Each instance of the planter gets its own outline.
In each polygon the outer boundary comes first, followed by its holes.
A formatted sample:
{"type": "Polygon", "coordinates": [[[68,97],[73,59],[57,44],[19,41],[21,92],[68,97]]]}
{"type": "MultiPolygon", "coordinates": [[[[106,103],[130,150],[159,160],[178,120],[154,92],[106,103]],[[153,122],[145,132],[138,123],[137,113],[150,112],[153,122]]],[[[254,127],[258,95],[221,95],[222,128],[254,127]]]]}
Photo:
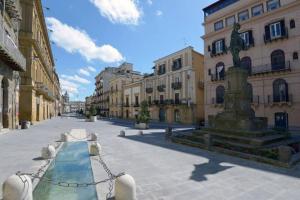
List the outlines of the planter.
{"type": "Polygon", "coordinates": [[[135,126],[136,129],[148,129],[149,127],[150,126],[146,123],[136,123],[135,126]]]}
{"type": "Polygon", "coordinates": [[[96,122],[97,120],[97,116],[91,116],[90,119],[91,122],[96,122]]]}

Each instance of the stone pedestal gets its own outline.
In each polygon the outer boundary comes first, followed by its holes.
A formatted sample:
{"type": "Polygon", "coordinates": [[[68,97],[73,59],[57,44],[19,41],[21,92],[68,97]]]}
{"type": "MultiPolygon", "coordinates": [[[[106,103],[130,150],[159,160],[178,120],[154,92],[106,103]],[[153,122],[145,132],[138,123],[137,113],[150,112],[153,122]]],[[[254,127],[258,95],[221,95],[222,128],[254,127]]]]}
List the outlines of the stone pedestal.
{"type": "Polygon", "coordinates": [[[263,130],[267,128],[267,118],[259,118],[255,117],[255,113],[251,107],[251,90],[250,85],[247,81],[248,74],[247,70],[240,68],[235,67],[231,67],[226,74],[226,79],[225,104],[225,108],[223,112],[215,116],[209,116],[209,124],[210,128],[221,130],[231,130],[229,129],[238,130],[252,130],[254,131],[259,130],[263,130]]]}

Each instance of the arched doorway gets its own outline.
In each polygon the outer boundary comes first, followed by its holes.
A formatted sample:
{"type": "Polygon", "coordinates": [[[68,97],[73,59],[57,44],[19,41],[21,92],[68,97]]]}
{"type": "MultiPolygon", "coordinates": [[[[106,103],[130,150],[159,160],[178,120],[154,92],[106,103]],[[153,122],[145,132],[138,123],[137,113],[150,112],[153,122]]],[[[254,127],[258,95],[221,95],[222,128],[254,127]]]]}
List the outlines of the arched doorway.
{"type": "Polygon", "coordinates": [[[2,124],[3,128],[9,128],[9,83],[7,78],[3,78],[2,82],[1,83],[1,103],[2,101],[1,110],[1,114],[2,124]]]}
{"type": "Polygon", "coordinates": [[[165,109],[161,108],[159,110],[159,121],[161,122],[165,122],[166,118],[166,114],[165,109]]]}

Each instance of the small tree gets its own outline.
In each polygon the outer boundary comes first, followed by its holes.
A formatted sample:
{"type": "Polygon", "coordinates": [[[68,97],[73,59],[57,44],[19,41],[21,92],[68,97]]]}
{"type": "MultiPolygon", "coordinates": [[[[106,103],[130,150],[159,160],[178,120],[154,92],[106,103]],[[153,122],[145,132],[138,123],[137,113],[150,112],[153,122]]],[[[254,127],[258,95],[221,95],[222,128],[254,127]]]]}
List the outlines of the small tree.
{"type": "Polygon", "coordinates": [[[147,101],[143,101],[142,103],[141,101],[141,108],[138,118],[138,122],[143,123],[148,123],[150,120],[150,113],[148,107],[148,103],[147,101]]]}
{"type": "Polygon", "coordinates": [[[92,116],[96,116],[97,114],[97,112],[94,106],[95,105],[91,105],[89,112],[89,115],[92,116]]]}

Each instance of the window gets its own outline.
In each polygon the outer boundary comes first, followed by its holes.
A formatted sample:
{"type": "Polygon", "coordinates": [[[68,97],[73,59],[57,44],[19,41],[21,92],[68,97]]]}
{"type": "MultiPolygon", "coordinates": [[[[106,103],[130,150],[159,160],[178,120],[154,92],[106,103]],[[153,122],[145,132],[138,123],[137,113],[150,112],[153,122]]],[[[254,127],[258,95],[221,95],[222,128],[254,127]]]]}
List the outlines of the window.
{"type": "Polygon", "coordinates": [[[294,52],[293,55],[293,60],[298,60],[298,52],[294,52]]]}
{"type": "Polygon", "coordinates": [[[175,110],[174,113],[174,121],[176,122],[180,122],[180,111],[179,110],[175,110]]]}
{"type": "Polygon", "coordinates": [[[278,23],[274,23],[270,25],[271,37],[272,39],[275,38],[281,37],[281,26],[280,22],[276,22],[278,23]]]}
{"type": "Polygon", "coordinates": [[[215,46],[216,51],[217,55],[218,53],[222,53],[224,48],[223,49],[223,44],[222,40],[218,40],[220,41],[216,41],[215,46]]]}
{"type": "Polygon", "coordinates": [[[128,108],[129,104],[129,97],[126,97],[126,105],[128,108]]]}
{"type": "Polygon", "coordinates": [[[251,67],[252,69],[252,65],[251,58],[249,57],[243,57],[241,60],[241,66],[242,68],[247,70],[249,75],[251,75],[252,71],[251,67]]]}
{"type": "Polygon", "coordinates": [[[288,86],[287,82],[283,79],[278,79],[273,82],[273,101],[276,102],[288,102],[289,100],[288,90],[288,86]]]}
{"type": "Polygon", "coordinates": [[[234,24],[235,22],[235,16],[231,16],[231,17],[226,18],[226,26],[230,26],[234,24]]]}
{"type": "Polygon", "coordinates": [[[216,66],[216,79],[219,80],[224,80],[225,78],[225,66],[223,62],[219,62],[216,66]]]}
{"type": "Polygon", "coordinates": [[[249,32],[243,32],[245,33],[241,33],[240,36],[243,40],[244,42],[244,46],[246,47],[250,45],[250,43],[249,32]]]}
{"type": "Polygon", "coordinates": [[[252,7],[252,17],[258,16],[262,14],[263,14],[264,10],[263,9],[263,4],[262,4],[252,7]]]}
{"type": "Polygon", "coordinates": [[[224,25],[223,24],[223,20],[216,22],[214,25],[215,32],[216,31],[223,29],[224,25]]]}
{"type": "Polygon", "coordinates": [[[182,66],[182,59],[180,58],[175,60],[174,59],[172,69],[173,71],[176,70],[180,69],[182,66]]]}
{"type": "Polygon", "coordinates": [[[279,112],[274,114],[275,122],[275,128],[282,129],[288,129],[289,127],[288,113],[284,112],[279,112]]]}
{"type": "Polygon", "coordinates": [[[158,67],[158,74],[160,75],[165,74],[166,70],[165,68],[165,64],[161,65],[158,67]]]}
{"type": "Polygon", "coordinates": [[[225,89],[224,86],[218,86],[216,89],[216,103],[219,104],[223,104],[224,102],[225,89]]]}
{"type": "Polygon", "coordinates": [[[267,3],[267,10],[270,11],[274,10],[280,7],[280,0],[269,0],[267,3]]]}
{"type": "Polygon", "coordinates": [[[179,93],[175,93],[175,104],[179,104],[180,102],[180,100],[179,93]]]}
{"type": "Polygon", "coordinates": [[[175,77],[175,83],[176,83],[180,82],[180,78],[179,77],[175,77]]]}
{"type": "Polygon", "coordinates": [[[284,51],[280,50],[276,50],[272,52],[271,57],[271,62],[272,70],[280,70],[285,69],[285,55],[284,51]]]}
{"type": "Polygon", "coordinates": [[[238,14],[239,23],[240,22],[244,21],[248,19],[249,19],[249,14],[248,10],[246,10],[241,12],[238,14]]]}
{"type": "Polygon", "coordinates": [[[149,97],[148,95],[148,104],[151,105],[152,100],[150,95],[149,97]]]}
{"type": "Polygon", "coordinates": [[[293,19],[291,20],[290,21],[290,28],[293,29],[296,27],[295,22],[295,20],[293,19]]]}
{"type": "Polygon", "coordinates": [[[135,105],[138,106],[139,104],[139,97],[137,96],[135,96],[135,105]]]}
{"type": "Polygon", "coordinates": [[[164,102],[164,96],[162,95],[160,95],[160,104],[163,104],[164,102]]]}

